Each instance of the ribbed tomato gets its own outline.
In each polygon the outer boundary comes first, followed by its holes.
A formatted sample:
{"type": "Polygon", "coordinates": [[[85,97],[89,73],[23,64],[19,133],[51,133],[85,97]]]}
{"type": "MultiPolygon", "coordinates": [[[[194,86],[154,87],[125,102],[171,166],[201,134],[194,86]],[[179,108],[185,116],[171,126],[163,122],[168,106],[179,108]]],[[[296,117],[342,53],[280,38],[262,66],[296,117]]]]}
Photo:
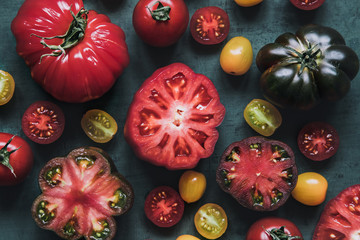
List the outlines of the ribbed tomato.
{"type": "Polygon", "coordinates": [[[18,54],[23,57],[26,63],[31,69],[31,74],[34,80],[42,86],[46,91],[59,100],[69,102],[83,102],[100,97],[110,89],[129,62],[129,58],[124,31],[118,26],[111,23],[109,18],[92,10],[88,11],[84,9],[83,0],[26,0],[19,10],[11,25],[11,29],[16,39],[18,54]]]}

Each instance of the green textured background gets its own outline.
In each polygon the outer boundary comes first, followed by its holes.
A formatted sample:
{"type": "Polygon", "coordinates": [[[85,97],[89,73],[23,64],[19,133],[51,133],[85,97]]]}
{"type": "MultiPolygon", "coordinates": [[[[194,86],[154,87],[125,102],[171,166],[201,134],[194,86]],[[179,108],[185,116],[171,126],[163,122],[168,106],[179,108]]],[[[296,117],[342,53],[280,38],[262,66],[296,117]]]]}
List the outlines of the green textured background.
{"type": "MultiPolygon", "coordinates": [[[[224,43],[217,46],[203,46],[195,43],[188,30],[176,45],[167,48],[159,49],[147,46],[137,37],[132,26],[132,12],[136,4],[137,0],[85,0],[85,7],[108,15],[112,21],[122,27],[126,34],[131,60],[130,64],[113,88],[100,99],[82,104],[68,104],[57,101],[41,89],[31,78],[29,69],[15,51],[15,41],[10,29],[10,25],[23,1],[17,0],[1,0],[0,31],[0,68],[11,73],[16,81],[15,97],[6,105],[0,107],[0,131],[15,134],[25,138],[31,144],[35,157],[34,168],[24,183],[14,187],[0,187],[0,239],[13,240],[30,240],[59,239],[53,232],[40,229],[32,219],[30,209],[32,202],[40,192],[37,182],[37,175],[43,165],[53,157],[64,156],[73,149],[85,145],[100,146],[112,156],[119,171],[132,183],[135,193],[135,202],[130,212],[117,218],[118,228],[115,239],[137,240],[150,239],[154,240],[173,239],[182,234],[192,234],[200,238],[193,224],[193,217],[198,208],[205,203],[212,202],[220,204],[228,214],[229,227],[221,239],[244,239],[248,228],[257,219],[270,215],[288,218],[297,224],[306,240],[310,239],[325,203],[316,207],[305,206],[290,198],[286,204],[276,211],[268,213],[253,212],[242,207],[229,195],[222,192],[215,181],[215,170],[224,149],[231,143],[257,134],[245,123],[242,114],[246,104],[254,98],[262,98],[258,85],[260,74],[254,63],[246,75],[242,77],[234,77],[226,75],[219,66],[219,55],[224,43]],[[169,229],[162,229],[154,226],[144,215],[143,206],[145,197],[150,190],[160,185],[169,185],[177,189],[178,180],[183,171],[172,172],[160,167],[153,166],[136,158],[123,137],[122,131],[128,107],[134,94],[143,81],[159,67],[167,65],[174,62],[182,62],[188,65],[196,72],[207,75],[214,83],[227,110],[224,121],[219,128],[220,136],[213,155],[209,158],[201,160],[195,169],[206,174],[208,185],[205,194],[198,203],[186,204],[184,216],[180,223],[169,229]],[[36,144],[27,139],[21,130],[21,117],[28,106],[36,100],[49,100],[58,104],[64,111],[66,118],[65,132],[57,142],[45,146],[36,144]],[[103,109],[116,118],[120,129],[114,139],[106,144],[96,144],[86,137],[80,126],[80,119],[85,111],[94,108],[103,109]]],[[[316,171],[326,177],[329,183],[327,202],[343,189],[359,182],[360,133],[359,129],[360,111],[359,98],[360,82],[357,76],[348,95],[336,104],[323,103],[311,111],[282,110],[283,124],[271,138],[286,142],[294,149],[299,172],[316,171]],[[325,121],[336,127],[340,136],[340,147],[338,153],[328,161],[319,163],[312,162],[301,155],[296,144],[297,133],[305,123],[317,120],[325,121]]],[[[333,27],[342,33],[348,44],[360,55],[360,0],[349,0],[343,1],[329,0],[318,10],[307,12],[296,9],[288,0],[266,0],[260,5],[250,8],[241,8],[231,0],[185,0],[189,8],[190,16],[200,7],[214,5],[226,9],[231,21],[229,39],[236,36],[246,36],[253,44],[254,56],[265,43],[274,41],[277,36],[287,31],[294,32],[303,24],[315,23],[333,27]]]]}

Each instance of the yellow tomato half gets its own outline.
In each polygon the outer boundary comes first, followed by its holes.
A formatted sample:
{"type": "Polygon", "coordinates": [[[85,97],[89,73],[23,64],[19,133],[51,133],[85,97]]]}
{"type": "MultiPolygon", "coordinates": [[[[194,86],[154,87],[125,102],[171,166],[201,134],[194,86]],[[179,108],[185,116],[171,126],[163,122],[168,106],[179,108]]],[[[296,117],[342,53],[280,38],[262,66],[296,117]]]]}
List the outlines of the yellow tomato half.
{"type": "Polygon", "coordinates": [[[13,96],[14,91],[15,87],[15,83],[13,77],[7,72],[0,70],[0,106],[5,104],[8,103],[13,96]]]}
{"type": "Polygon", "coordinates": [[[190,203],[198,201],[203,195],[205,191],[206,187],[206,179],[204,175],[202,173],[190,170],[189,170],[185,172],[184,172],[179,181],[179,192],[182,198],[185,202],[190,203]]]}
{"type": "Polygon", "coordinates": [[[253,50],[250,42],[247,38],[243,37],[234,37],[226,43],[220,55],[220,64],[223,70],[227,73],[233,75],[243,75],[249,70],[253,60],[253,50]]]}
{"type": "Polygon", "coordinates": [[[325,199],[328,186],[327,180],[321,175],[317,173],[313,172],[306,172],[298,175],[298,179],[297,184],[292,193],[293,198],[305,205],[312,206],[316,206],[322,203],[325,199]]]}
{"type": "Polygon", "coordinates": [[[176,240],[200,240],[200,239],[191,235],[183,235],[179,236],[176,240]]]}
{"type": "Polygon", "coordinates": [[[246,7],[250,7],[258,4],[262,2],[264,0],[234,0],[239,6],[246,7]]]}

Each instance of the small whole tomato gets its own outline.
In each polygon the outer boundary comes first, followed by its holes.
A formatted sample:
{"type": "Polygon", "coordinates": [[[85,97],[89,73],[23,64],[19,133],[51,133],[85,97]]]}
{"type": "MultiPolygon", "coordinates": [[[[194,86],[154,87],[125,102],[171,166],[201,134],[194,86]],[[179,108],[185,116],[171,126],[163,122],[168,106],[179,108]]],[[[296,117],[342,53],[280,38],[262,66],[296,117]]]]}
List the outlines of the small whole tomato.
{"type": "Polygon", "coordinates": [[[298,179],[297,184],[292,193],[293,198],[305,205],[312,206],[316,206],[321,204],[325,199],[328,186],[327,180],[321,175],[317,173],[313,172],[306,172],[298,175],[298,179]]]}
{"type": "Polygon", "coordinates": [[[159,47],[164,47],[169,46],[178,41],[185,31],[188,25],[189,19],[189,12],[184,0],[140,0],[135,7],[133,13],[133,25],[136,33],[143,41],[152,46],[159,47]]]}
{"type": "Polygon", "coordinates": [[[233,0],[240,6],[245,7],[249,7],[254,6],[262,2],[264,0],[233,0]]]}
{"type": "Polygon", "coordinates": [[[0,186],[6,186],[15,185],[23,181],[28,174],[32,168],[33,164],[33,154],[31,149],[29,145],[25,140],[20,137],[7,133],[0,133],[0,186]]]}
{"type": "Polygon", "coordinates": [[[205,191],[206,187],[206,179],[204,175],[202,173],[190,170],[185,172],[184,172],[179,181],[179,191],[182,198],[185,202],[190,203],[198,201],[203,195],[205,191]]]}
{"type": "Polygon", "coordinates": [[[226,43],[220,55],[220,64],[223,70],[227,73],[233,75],[243,75],[249,70],[253,60],[253,51],[252,46],[250,42],[247,38],[243,37],[234,37],[226,43]]]}
{"type": "Polygon", "coordinates": [[[200,240],[200,239],[191,235],[183,235],[179,236],[176,240],[200,240]]]}
{"type": "Polygon", "coordinates": [[[303,239],[302,235],[300,231],[296,225],[292,222],[286,219],[277,217],[266,217],[259,220],[252,224],[248,231],[246,236],[246,240],[265,240],[286,239],[303,239]]]}

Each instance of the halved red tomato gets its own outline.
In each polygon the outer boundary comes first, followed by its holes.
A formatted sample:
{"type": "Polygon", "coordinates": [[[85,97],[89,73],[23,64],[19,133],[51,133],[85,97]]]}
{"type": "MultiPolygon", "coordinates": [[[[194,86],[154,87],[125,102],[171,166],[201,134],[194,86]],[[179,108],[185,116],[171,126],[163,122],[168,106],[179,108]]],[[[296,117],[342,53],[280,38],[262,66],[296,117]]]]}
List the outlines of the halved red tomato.
{"type": "Polygon", "coordinates": [[[347,188],[341,192],[333,199],[328,202],[323,211],[314,233],[312,240],[342,240],[359,239],[360,233],[360,184],[356,184],[347,188]]]}
{"type": "Polygon", "coordinates": [[[151,221],[156,225],[160,227],[169,227],[173,226],[178,223],[181,219],[184,211],[184,202],[181,198],[179,194],[172,188],[167,186],[161,186],[154,189],[150,192],[146,198],[144,208],[147,218],[151,221]]]}
{"type": "Polygon", "coordinates": [[[311,122],[303,127],[299,133],[297,141],[300,150],[304,156],[312,160],[317,161],[321,161],[329,158],[333,156],[337,152],[339,145],[339,137],[335,128],[329,124],[324,122],[311,122]]]}
{"type": "Polygon", "coordinates": [[[300,9],[305,10],[313,10],[321,6],[325,1],[326,0],[290,0],[293,5],[300,9]]]}
{"type": "Polygon", "coordinates": [[[226,12],[222,9],[218,7],[214,6],[211,6],[198,9],[193,15],[190,22],[190,30],[193,37],[196,41],[202,44],[207,45],[217,44],[225,40],[229,32],[230,27],[230,23],[229,18],[226,12]]]}
{"type": "Polygon", "coordinates": [[[47,101],[37,101],[30,105],[23,115],[22,120],[22,129],[27,137],[31,140],[37,143],[42,144],[47,144],[51,143],[55,141],[62,135],[65,125],[65,118],[63,113],[61,109],[55,104],[51,102],[47,101]]]}
{"type": "Polygon", "coordinates": [[[181,63],[175,63],[166,67],[159,69],[150,77],[146,80],[134,96],[133,101],[129,109],[124,130],[126,140],[133,148],[138,157],[159,166],[164,166],[169,169],[189,169],[195,167],[200,159],[208,157],[212,154],[219,135],[216,128],[223,120],[225,113],[225,108],[220,102],[219,96],[217,91],[210,79],[203,75],[194,73],[189,67],[181,63]]]}

